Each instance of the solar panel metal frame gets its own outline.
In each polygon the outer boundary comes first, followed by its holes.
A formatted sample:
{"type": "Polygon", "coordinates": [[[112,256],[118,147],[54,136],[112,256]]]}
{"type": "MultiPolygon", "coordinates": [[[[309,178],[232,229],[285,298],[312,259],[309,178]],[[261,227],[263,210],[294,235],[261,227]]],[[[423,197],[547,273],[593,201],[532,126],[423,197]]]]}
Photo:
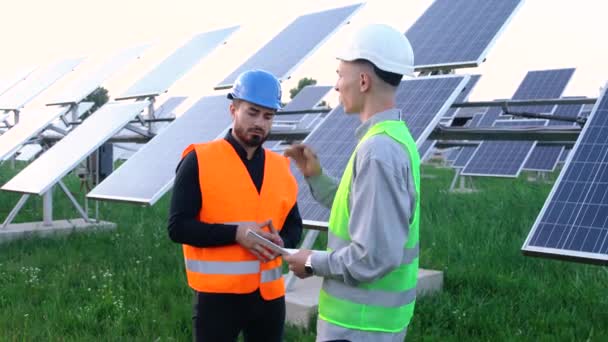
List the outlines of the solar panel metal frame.
{"type": "MultiPolygon", "coordinates": [[[[586,124],[583,128],[576,142],[566,160],[565,165],[557,179],[530,231],[521,249],[525,255],[546,257],[562,259],[580,262],[595,263],[604,265],[608,265],[608,254],[582,252],[578,251],[544,247],[531,246],[530,243],[536,232],[540,223],[541,223],[546,211],[550,205],[567,172],[572,165],[572,161],[582,143],[583,139],[591,128],[590,124],[586,124]]],[[[603,101],[608,101],[608,83],[602,93],[596,102],[588,118],[587,123],[591,122],[594,118],[596,113],[603,101]]]]}
{"type": "MultiPolygon", "coordinates": [[[[414,82],[424,80],[433,80],[452,77],[455,78],[461,78],[459,85],[455,87],[453,93],[448,97],[434,117],[428,124],[425,129],[421,131],[419,137],[414,137],[416,142],[417,148],[419,148],[441,119],[443,115],[450,107],[465,86],[469,80],[469,75],[459,75],[453,74],[451,75],[442,75],[427,77],[420,77],[402,81],[402,83],[407,82],[414,82]]],[[[311,224],[323,224],[324,221],[317,218],[310,219],[306,217],[305,207],[304,207],[299,203],[302,217],[305,221],[311,224]]],[[[306,144],[310,142],[310,138],[315,136],[315,132],[321,128],[326,121],[324,123],[316,126],[302,143],[306,144]]],[[[332,115],[345,115],[342,113],[342,105],[336,107],[327,115],[326,120],[332,115]]],[[[299,183],[300,187],[300,192],[308,187],[305,184],[299,183]]],[[[294,174],[297,180],[302,180],[301,174],[294,174]]],[[[352,152],[353,151],[348,151],[348,158],[352,152]]],[[[321,206],[318,202],[316,206],[321,206]]]]}
{"type": "Polygon", "coordinates": [[[120,100],[157,96],[167,91],[169,87],[182,77],[201,60],[207,56],[226,41],[241,26],[233,26],[231,27],[201,33],[197,35],[180,47],[156,66],[155,68],[140,79],[127,90],[115,99],[120,100]],[[203,51],[197,51],[196,57],[190,57],[186,68],[181,65],[179,71],[174,73],[173,79],[169,81],[159,82],[155,79],[160,74],[162,77],[166,73],[166,69],[175,69],[175,63],[179,62],[183,64],[184,55],[187,51],[203,41],[211,39],[218,39],[203,51]],[[157,83],[165,83],[152,89],[148,84],[154,84],[157,83]]]}
{"type": "MultiPolygon", "coordinates": [[[[497,40],[502,34],[510,23],[515,15],[523,5],[523,1],[519,1],[518,5],[514,9],[504,22],[496,33],[488,43],[484,50],[480,54],[476,60],[452,62],[448,62],[433,64],[429,64],[415,65],[415,71],[429,71],[441,69],[450,69],[474,67],[478,67],[485,61],[486,57],[490,50],[494,45],[497,40]]],[[[407,37],[407,31],[406,34],[407,37]]]]}
{"type": "Polygon", "coordinates": [[[89,117],[85,121],[10,180],[10,181],[2,186],[2,190],[21,193],[41,195],[45,193],[83,160],[100,146],[149,105],[148,100],[131,103],[121,103],[113,102],[105,105],[89,117]],[[110,123],[104,132],[101,125],[110,123]],[[76,147],[84,151],[74,151],[76,147]],[[37,184],[31,184],[32,180],[36,180],[37,184]],[[95,138],[94,134],[101,134],[102,135],[95,138]],[[43,179],[40,175],[44,175],[48,179],[43,179]],[[112,115],[116,116],[112,122],[112,115]],[[78,139],[85,140],[85,144],[78,139]],[[51,166],[55,167],[54,171],[51,166]]]}
{"type": "Polygon", "coordinates": [[[103,82],[117,72],[121,70],[136,59],[138,59],[144,51],[151,46],[146,44],[125,49],[114,55],[107,61],[102,64],[91,73],[84,75],[69,85],[71,86],[46,104],[49,106],[54,105],[66,105],[79,103],[90,94],[94,92],[103,82]]]}
{"type": "MultiPolygon", "coordinates": [[[[172,187],[175,176],[175,169],[180,159],[181,152],[190,144],[205,141],[200,135],[208,133],[213,136],[212,140],[222,137],[231,126],[231,120],[228,110],[229,100],[223,95],[203,97],[181,116],[175,120],[164,130],[145,145],[119,168],[87,194],[88,199],[118,201],[138,204],[153,205],[172,187]],[[134,193],[128,186],[119,182],[128,178],[125,174],[130,176],[144,178],[146,173],[152,170],[158,172],[160,165],[152,165],[160,153],[158,151],[161,145],[163,150],[168,150],[175,155],[175,163],[170,165],[170,177],[159,187],[154,188],[154,195],[145,197],[124,194],[129,192],[134,193]],[[226,124],[211,121],[216,125],[224,127],[215,134],[211,132],[204,132],[196,127],[186,131],[183,126],[191,127],[193,119],[197,121],[201,120],[208,121],[214,119],[214,115],[225,115],[226,124]],[[225,101],[225,106],[221,109],[221,113],[215,112],[211,113],[205,118],[199,118],[201,111],[200,107],[207,101],[221,101],[225,101]],[[191,138],[184,146],[174,146],[176,142],[181,143],[188,133],[191,138]],[[117,195],[113,189],[119,189],[123,194],[117,195]],[[172,138],[177,133],[181,139],[172,138]]],[[[150,179],[155,187],[159,184],[158,180],[150,179]]],[[[218,104],[212,102],[207,106],[214,106],[218,104]]]]}
{"type": "Polygon", "coordinates": [[[296,22],[300,18],[306,16],[318,14],[330,11],[352,7],[354,8],[351,13],[344,18],[334,29],[329,32],[321,39],[318,42],[313,48],[309,49],[307,53],[301,56],[298,61],[282,75],[275,75],[279,80],[283,81],[290,78],[290,75],[311,55],[315,52],[342,26],[350,20],[366,3],[356,3],[345,6],[328,9],[323,11],[306,14],[299,16],[263,46],[232,72],[223,80],[219,84],[214,87],[215,90],[226,89],[231,87],[239,74],[244,71],[250,69],[258,67],[256,66],[248,66],[247,64],[256,57],[276,38],[282,33],[292,24],[296,22]]]}
{"type": "Polygon", "coordinates": [[[19,110],[41,93],[67,74],[75,69],[85,58],[77,58],[73,59],[65,59],[50,66],[40,75],[32,75],[40,77],[28,77],[26,81],[20,83],[3,94],[0,98],[0,110],[19,110]]]}

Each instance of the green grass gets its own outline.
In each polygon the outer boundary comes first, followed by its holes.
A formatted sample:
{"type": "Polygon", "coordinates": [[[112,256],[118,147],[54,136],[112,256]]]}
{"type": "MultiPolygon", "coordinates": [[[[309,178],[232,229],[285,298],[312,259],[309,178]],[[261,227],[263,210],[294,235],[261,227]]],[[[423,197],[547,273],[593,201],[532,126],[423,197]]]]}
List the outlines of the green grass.
{"type": "MultiPolygon", "coordinates": [[[[480,192],[472,194],[453,194],[447,192],[453,172],[446,169],[425,167],[423,173],[435,178],[424,178],[422,187],[421,266],[444,271],[444,289],[439,295],[418,299],[414,320],[409,328],[408,341],[608,341],[608,297],[606,293],[608,270],[603,267],[521,256],[520,248],[552,185],[527,182],[523,176],[516,180],[494,179],[476,179],[475,183],[480,192]]],[[[43,239],[31,238],[0,245],[0,341],[132,341],[190,341],[192,292],[186,287],[181,248],[169,240],[166,233],[166,220],[168,200],[166,196],[152,208],[110,203],[100,204],[101,218],[118,223],[118,229],[108,232],[93,232],[43,239]]],[[[41,200],[32,197],[18,217],[18,222],[41,220],[41,200]]],[[[76,213],[61,193],[55,192],[55,219],[76,217],[76,213]]],[[[314,328],[307,331],[293,327],[287,327],[286,341],[314,341],[314,328]]],[[[0,192],[0,220],[4,219],[19,197],[14,194],[0,192]]],[[[0,184],[5,183],[16,171],[5,166],[0,169],[0,184]]],[[[82,199],[77,179],[69,177],[67,183],[82,199]]]]}

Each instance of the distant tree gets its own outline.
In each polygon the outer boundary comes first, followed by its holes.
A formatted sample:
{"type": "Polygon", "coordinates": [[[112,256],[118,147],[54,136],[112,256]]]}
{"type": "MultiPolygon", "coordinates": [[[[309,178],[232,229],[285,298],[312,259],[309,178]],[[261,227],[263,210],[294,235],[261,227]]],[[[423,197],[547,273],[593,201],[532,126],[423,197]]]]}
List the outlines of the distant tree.
{"type": "Polygon", "coordinates": [[[102,87],[99,87],[88,96],[84,99],[84,101],[89,102],[94,102],[94,106],[92,107],[90,111],[91,113],[95,111],[102,106],[109,100],[108,91],[108,90],[102,87]]]}
{"type": "Polygon", "coordinates": [[[306,77],[299,80],[297,87],[290,90],[290,98],[292,99],[305,87],[311,85],[316,85],[317,81],[311,78],[306,78],[306,77]]]}

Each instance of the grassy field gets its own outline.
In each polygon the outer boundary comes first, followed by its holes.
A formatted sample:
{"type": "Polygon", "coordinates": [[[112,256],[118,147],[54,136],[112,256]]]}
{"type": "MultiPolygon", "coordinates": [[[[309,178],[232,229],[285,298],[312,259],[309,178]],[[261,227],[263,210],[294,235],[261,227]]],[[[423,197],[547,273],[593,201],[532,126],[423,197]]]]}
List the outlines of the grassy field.
{"type": "MultiPolygon", "coordinates": [[[[453,171],[426,166],[422,188],[421,266],[444,271],[444,290],[439,294],[418,300],[414,320],[409,330],[408,341],[608,341],[608,268],[521,256],[520,248],[552,185],[529,182],[523,177],[516,180],[492,179],[476,179],[476,187],[482,191],[472,194],[452,194],[447,192],[453,171]]],[[[118,229],[107,232],[93,232],[53,238],[21,240],[0,245],[0,341],[190,341],[192,295],[186,285],[180,246],[170,242],[166,233],[167,195],[157,205],[151,208],[105,203],[100,205],[101,219],[118,222],[118,229]]],[[[41,200],[32,197],[19,216],[17,222],[41,220],[41,200]]],[[[77,217],[64,196],[57,192],[54,197],[56,219],[77,217]]],[[[286,341],[314,341],[314,331],[287,327],[286,341]]],[[[4,219],[19,197],[13,194],[0,192],[0,220],[4,219]]],[[[4,166],[0,170],[0,184],[5,183],[16,172],[4,166]]],[[[82,197],[77,179],[69,177],[67,185],[82,197]]]]}

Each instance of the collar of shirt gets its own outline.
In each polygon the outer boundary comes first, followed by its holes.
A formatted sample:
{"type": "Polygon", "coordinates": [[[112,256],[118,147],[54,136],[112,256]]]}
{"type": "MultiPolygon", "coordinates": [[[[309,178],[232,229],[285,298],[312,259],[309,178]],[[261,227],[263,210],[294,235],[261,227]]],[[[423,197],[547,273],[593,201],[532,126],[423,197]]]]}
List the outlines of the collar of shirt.
{"type": "MultiPolygon", "coordinates": [[[[246,151],[242,145],[236,140],[232,134],[232,129],[230,129],[224,138],[224,139],[230,143],[237,153],[242,160],[245,161],[247,160],[247,155],[246,151]]],[[[255,151],[253,155],[251,160],[258,158],[262,155],[263,148],[260,145],[255,151]]]]}
{"type": "Polygon", "coordinates": [[[401,120],[401,110],[394,108],[378,113],[374,115],[366,121],[364,122],[356,129],[355,134],[358,140],[361,140],[371,127],[376,124],[384,121],[393,120],[401,120]]]}

